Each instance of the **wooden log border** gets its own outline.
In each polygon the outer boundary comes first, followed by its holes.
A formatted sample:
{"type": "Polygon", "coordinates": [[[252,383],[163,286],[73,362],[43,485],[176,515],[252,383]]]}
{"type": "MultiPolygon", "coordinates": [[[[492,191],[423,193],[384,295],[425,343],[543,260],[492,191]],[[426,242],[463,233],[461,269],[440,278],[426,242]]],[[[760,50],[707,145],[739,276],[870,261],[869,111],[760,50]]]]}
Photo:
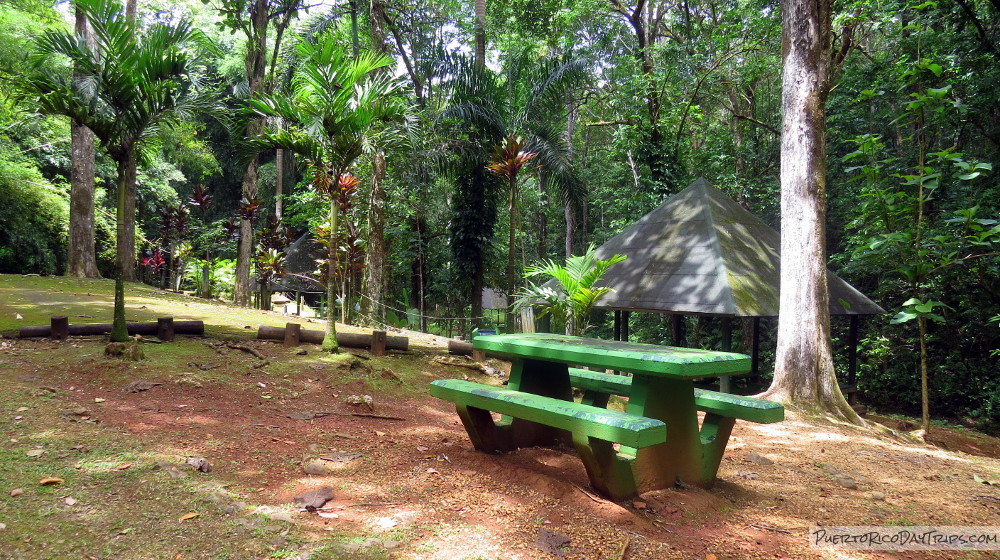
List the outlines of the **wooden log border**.
{"type": "MultiPolygon", "coordinates": [[[[373,349],[374,334],[337,332],[337,339],[338,345],[350,348],[360,348],[373,349]]],[[[258,328],[257,339],[262,340],[275,340],[284,342],[286,338],[286,327],[275,327],[262,325],[258,328]]],[[[323,331],[299,329],[299,343],[321,344],[325,335],[323,331]]],[[[396,336],[385,336],[385,350],[395,350],[404,351],[408,350],[408,337],[396,336]]]]}
{"type": "MultiPolygon", "coordinates": [[[[156,322],[133,322],[127,323],[128,335],[160,336],[162,327],[164,335],[168,329],[166,323],[173,324],[173,334],[196,335],[204,335],[204,322],[199,320],[175,321],[169,318],[162,318],[156,322]]],[[[66,333],[70,336],[97,336],[110,334],[112,326],[111,324],[68,324],[66,333]]],[[[53,336],[53,330],[51,325],[47,326],[33,326],[19,328],[19,338],[46,337],[53,336]]]]}

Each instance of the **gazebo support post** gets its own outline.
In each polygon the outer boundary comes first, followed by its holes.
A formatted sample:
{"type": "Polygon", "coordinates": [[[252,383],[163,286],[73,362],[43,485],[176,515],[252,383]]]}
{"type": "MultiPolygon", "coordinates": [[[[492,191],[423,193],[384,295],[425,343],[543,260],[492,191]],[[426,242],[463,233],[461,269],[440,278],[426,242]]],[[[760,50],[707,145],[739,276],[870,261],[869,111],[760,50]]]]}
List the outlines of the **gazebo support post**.
{"type": "Polygon", "coordinates": [[[621,341],[621,310],[614,310],[613,315],[614,322],[613,323],[613,340],[617,341],[621,341]]]}
{"type": "Polygon", "coordinates": [[[628,342],[629,338],[629,329],[630,311],[621,311],[621,341],[628,342]]]}
{"type": "MultiPolygon", "coordinates": [[[[722,351],[727,352],[732,352],[732,318],[728,316],[721,317],[721,341],[722,351]]],[[[720,392],[727,393],[732,393],[731,377],[724,376],[719,378],[720,392]]]]}
{"type": "MultiPolygon", "coordinates": [[[[857,354],[859,339],[859,333],[860,315],[850,315],[850,325],[848,341],[848,385],[852,387],[856,387],[857,360],[857,354]]],[[[850,404],[854,404],[854,396],[856,393],[852,391],[848,396],[850,404]]]]}
{"type": "Polygon", "coordinates": [[[760,341],[761,319],[760,317],[753,317],[752,326],[752,348],[751,353],[752,357],[751,374],[755,381],[759,381],[760,371],[760,341]]]}
{"type": "Polygon", "coordinates": [[[685,333],[684,316],[679,314],[675,314],[671,316],[672,336],[672,345],[678,347],[685,347],[685,333]]]}

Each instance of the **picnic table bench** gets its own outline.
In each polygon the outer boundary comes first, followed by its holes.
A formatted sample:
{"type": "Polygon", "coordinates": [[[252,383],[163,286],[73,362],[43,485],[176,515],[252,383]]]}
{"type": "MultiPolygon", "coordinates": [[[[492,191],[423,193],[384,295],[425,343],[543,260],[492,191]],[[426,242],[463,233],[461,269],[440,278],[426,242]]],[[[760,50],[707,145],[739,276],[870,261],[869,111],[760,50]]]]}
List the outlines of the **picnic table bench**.
{"type": "Polygon", "coordinates": [[[746,373],[749,369],[750,357],[740,354],[608,341],[542,333],[512,335],[478,336],[473,347],[512,361],[511,373],[506,389],[457,379],[432,381],[431,395],[453,402],[476,450],[495,454],[536,445],[573,445],[582,459],[593,488],[613,499],[624,499],[649,490],[668,487],[681,483],[702,486],[712,485],[736,419],[765,423],[783,420],[783,406],[772,402],[693,388],[696,379],[746,373]],[[606,408],[611,394],[629,397],[625,412],[606,408]],[[632,376],[611,374],[569,366],[584,366],[630,372],[632,376]],[[573,400],[573,387],[585,390],[581,403],[573,400]],[[699,427],[697,410],[706,412],[699,427]],[[491,411],[503,415],[499,421],[494,420],[491,411]]]}

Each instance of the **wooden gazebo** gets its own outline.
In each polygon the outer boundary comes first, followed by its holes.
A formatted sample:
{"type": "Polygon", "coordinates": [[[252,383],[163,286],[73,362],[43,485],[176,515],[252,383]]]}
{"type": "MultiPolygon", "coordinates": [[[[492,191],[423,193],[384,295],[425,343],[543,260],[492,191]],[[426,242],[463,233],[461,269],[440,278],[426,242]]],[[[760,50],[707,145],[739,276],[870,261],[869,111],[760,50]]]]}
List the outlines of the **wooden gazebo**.
{"type": "MultiPolygon", "coordinates": [[[[615,340],[628,340],[628,313],[635,311],[671,314],[675,341],[683,337],[683,316],[689,314],[723,317],[723,350],[731,349],[732,317],[753,317],[753,373],[759,373],[759,340],[760,318],[778,317],[780,252],[780,234],[704,179],[700,178],[600,246],[597,251],[598,258],[606,259],[617,253],[627,256],[627,260],[613,267],[604,275],[602,284],[615,288],[599,300],[594,308],[615,310],[615,340]]],[[[830,271],[828,278],[831,315],[850,316],[848,383],[853,384],[856,372],[859,316],[885,313],[884,309],[830,271]]]]}

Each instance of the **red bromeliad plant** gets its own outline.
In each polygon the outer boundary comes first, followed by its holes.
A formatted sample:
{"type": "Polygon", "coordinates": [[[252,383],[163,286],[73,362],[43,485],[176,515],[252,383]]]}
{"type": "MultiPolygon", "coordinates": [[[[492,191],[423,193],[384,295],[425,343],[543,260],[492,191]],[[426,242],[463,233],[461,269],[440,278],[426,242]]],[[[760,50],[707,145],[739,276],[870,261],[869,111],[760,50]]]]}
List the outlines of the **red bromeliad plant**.
{"type": "MultiPolygon", "coordinates": [[[[526,139],[510,134],[494,151],[486,168],[491,172],[505,178],[508,182],[509,241],[508,246],[507,281],[507,297],[508,309],[513,303],[514,294],[517,288],[516,252],[515,247],[517,226],[518,176],[527,163],[539,155],[524,149],[527,143],[526,139]]],[[[514,332],[513,313],[508,313],[506,326],[507,332],[514,332]]]]}

